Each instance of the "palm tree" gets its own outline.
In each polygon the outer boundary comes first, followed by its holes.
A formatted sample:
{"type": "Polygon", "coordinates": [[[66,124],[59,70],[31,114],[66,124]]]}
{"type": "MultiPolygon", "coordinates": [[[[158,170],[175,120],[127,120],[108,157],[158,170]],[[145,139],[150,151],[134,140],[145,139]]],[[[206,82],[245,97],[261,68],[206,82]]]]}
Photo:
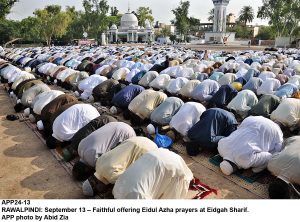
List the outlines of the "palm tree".
{"type": "Polygon", "coordinates": [[[214,8],[210,10],[208,14],[209,14],[208,21],[209,21],[213,22],[214,20],[214,8]]]}
{"type": "Polygon", "coordinates": [[[241,10],[240,12],[239,19],[240,22],[244,23],[245,27],[246,26],[248,22],[252,22],[254,18],[254,11],[252,7],[250,6],[244,6],[241,10]]]}

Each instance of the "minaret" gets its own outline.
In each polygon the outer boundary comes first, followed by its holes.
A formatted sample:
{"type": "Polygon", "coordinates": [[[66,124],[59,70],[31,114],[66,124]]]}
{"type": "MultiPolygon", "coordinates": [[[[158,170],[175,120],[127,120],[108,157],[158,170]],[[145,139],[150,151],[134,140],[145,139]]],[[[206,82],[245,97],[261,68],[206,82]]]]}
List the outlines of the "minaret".
{"type": "Polygon", "coordinates": [[[128,0],[128,13],[130,13],[130,1],[128,0]]]}
{"type": "Polygon", "coordinates": [[[212,0],[214,5],[214,17],[213,32],[226,32],[226,9],[228,5],[230,0],[212,0]]]}

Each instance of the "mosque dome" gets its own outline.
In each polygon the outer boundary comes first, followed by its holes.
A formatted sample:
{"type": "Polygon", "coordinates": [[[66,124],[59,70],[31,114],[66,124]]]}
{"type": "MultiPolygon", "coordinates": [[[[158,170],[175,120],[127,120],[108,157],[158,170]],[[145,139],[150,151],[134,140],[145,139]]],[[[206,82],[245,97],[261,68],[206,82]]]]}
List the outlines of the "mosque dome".
{"type": "Polygon", "coordinates": [[[137,17],[132,13],[128,12],[124,14],[121,18],[121,27],[130,27],[132,26],[137,27],[138,25],[138,21],[137,17]]]}

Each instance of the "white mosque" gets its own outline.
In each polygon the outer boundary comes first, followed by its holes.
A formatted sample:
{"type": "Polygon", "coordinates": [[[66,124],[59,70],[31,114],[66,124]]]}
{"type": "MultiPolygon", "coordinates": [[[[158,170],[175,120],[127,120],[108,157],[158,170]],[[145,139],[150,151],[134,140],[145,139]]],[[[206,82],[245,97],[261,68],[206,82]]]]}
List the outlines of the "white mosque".
{"type": "Polygon", "coordinates": [[[128,9],[128,12],[124,14],[121,18],[121,23],[120,27],[118,27],[114,24],[109,28],[108,33],[108,42],[110,43],[114,43],[119,41],[122,42],[145,42],[154,41],[154,30],[152,26],[149,21],[144,22],[146,23],[145,27],[140,27],[138,24],[138,20],[136,16],[132,13],[131,14],[130,9],[128,9]]]}

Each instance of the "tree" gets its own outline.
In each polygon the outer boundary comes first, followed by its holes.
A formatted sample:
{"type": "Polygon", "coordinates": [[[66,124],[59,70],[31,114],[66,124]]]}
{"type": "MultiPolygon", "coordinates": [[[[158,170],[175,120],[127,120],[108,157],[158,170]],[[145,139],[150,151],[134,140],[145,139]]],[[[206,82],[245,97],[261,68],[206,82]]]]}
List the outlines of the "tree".
{"type": "Polygon", "coordinates": [[[92,37],[96,39],[100,39],[102,33],[106,31],[108,27],[109,23],[107,14],[108,14],[110,8],[107,2],[107,0],[85,0],[83,1],[84,13],[83,18],[85,22],[85,23],[84,27],[86,32],[92,37]]]}
{"type": "Polygon", "coordinates": [[[263,6],[260,7],[258,13],[257,17],[263,19],[267,19],[269,20],[269,24],[274,28],[276,35],[276,37],[283,36],[288,36],[292,37],[295,33],[295,31],[299,25],[300,19],[300,1],[298,0],[263,0],[263,6]]]}
{"type": "Polygon", "coordinates": [[[7,14],[9,14],[11,9],[16,2],[18,2],[18,0],[0,0],[0,19],[4,19],[7,14]]]}
{"type": "Polygon", "coordinates": [[[171,32],[169,28],[165,27],[163,27],[160,32],[160,35],[163,37],[167,37],[171,35],[171,32]]]}
{"type": "Polygon", "coordinates": [[[259,32],[257,36],[255,38],[259,40],[271,40],[275,39],[275,34],[273,29],[271,28],[273,27],[267,26],[262,26],[261,28],[260,26],[259,32]]]}
{"type": "Polygon", "coordinates": [[[119,9],[118,11],[117,7],[113,6],[115,7],[111,7],[110,9],[111,11],[110,15],[113,16],[117,16],[119,13],[119,9]]]}
{"type": "Polygon", "coordinates": [[[21,37],[20,36],[20,28],[19,30],[20,25],[19,22],[10,20],[2,19],[4,20],[0,20],[0,44],[3,44],[13,39],[21,37]]]}
{"type": "Polygon", "coordinates": [[[200,19],[194,18],[195,17],[191,17],[189,18],[190,30],[191,34],[197,34],[195,33],[199,32],[200,23],[200,19]]]}
{"type": "Polygon", "coordinates": [[[188,1],[180,1],[180,5],[176,8],[172,10],[172,11],[175,16],[174,25],[175,25],[178,32],[183,38],[184,41],[186,41],[186,38],[189,30],[190,22],[188,15],[189,5],[190,7],[190,2],[188,1]]]}
{"type": "Polygon", "coordinates": [[[20,24],[20,34],[22,38],[26,41],[33,42],[39,41],[40,39],[40,32],[39,27],[37,24],[39,23],[38,18],[29,16],[21,21],[20,24]]]}
{"type": "Polygon", "coordinates": [[[61,11],[61,6],[57,5],[50,5],[48,6],[47,6],[43,9],[39,9],[34,12],[35,15],[37,19],[37,24],[40,36],[43,38],[47,45],[50,46],[53,38],[63,36],[67,31],[67,29],[71,21],[71,19],[70,15],[66,12],[61,11]]]}
{"type": "Polygon", "coordinates": [[[214,20],[214,8],[210,10],[209,13],[208,21],[209,21],[213,22],[214,20]]]}
{"type": "Polygon", "coordinates": [[[145,23],[147,19],[151,24],[154,22],[154,17],[152,15],[152,10],[148,7],[139,7],[137,10],[136,14],[139,21],[139,25],[145,27],[145,23]]]}
{"type": "Polygon", "coordinates": [[[240,22],[244,23],[245,27],[249,21],[250,24],[253,21],[254,17],[254,12],[252,7],[250,6],[244,6],[240,12],[239,19],[240,22]]]}

